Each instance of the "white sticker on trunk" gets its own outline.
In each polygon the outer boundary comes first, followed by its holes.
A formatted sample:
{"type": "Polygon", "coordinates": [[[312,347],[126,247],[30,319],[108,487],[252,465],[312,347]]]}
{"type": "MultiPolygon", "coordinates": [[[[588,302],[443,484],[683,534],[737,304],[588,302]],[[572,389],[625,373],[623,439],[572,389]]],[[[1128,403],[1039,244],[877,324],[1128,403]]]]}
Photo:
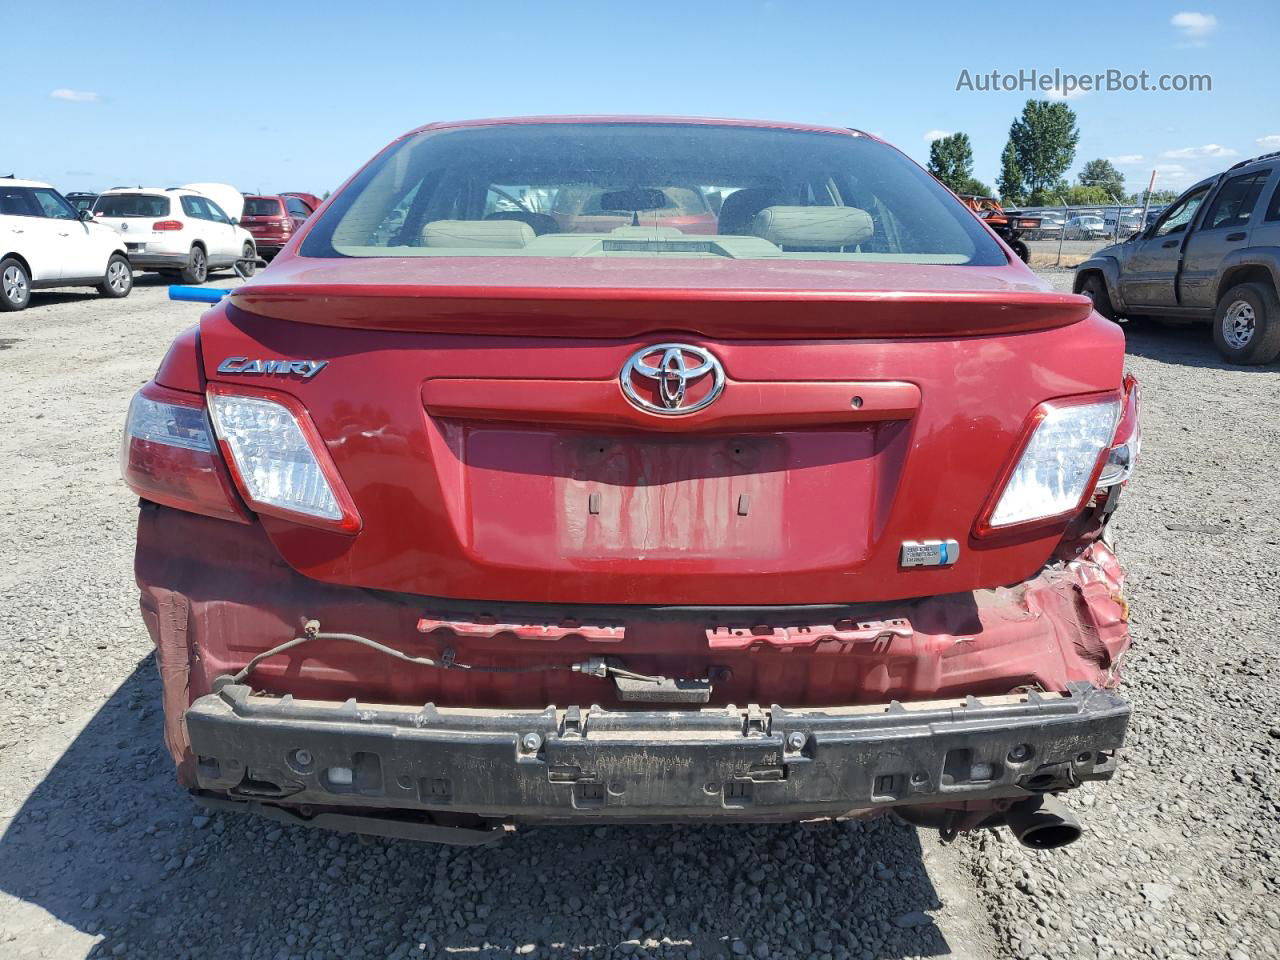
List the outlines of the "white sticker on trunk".
{"type": "Polygon", "coordinates": [[[959,552],[958,542],[953,539],[932,539],[919,541],[902,541],[900,561],[902,567],[933,566],[953,565],[958,558],[959,552]]]}

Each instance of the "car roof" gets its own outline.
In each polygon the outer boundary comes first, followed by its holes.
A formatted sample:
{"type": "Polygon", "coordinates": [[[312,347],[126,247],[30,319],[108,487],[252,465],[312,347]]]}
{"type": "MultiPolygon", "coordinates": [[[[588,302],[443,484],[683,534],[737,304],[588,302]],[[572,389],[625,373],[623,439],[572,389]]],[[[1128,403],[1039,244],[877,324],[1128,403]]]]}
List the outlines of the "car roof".
{"type": "Polygon", "coordinates": [[[633,124],[719,126],[776,129],[866,137],[870,139],[880,139],[862,131],[847,127],[837,127],[776,121],[678,116],[628,115],[549,115],[545,116],[512,117],[434,122],[426,124],[408,132],[401,139],[424,132],[447,129],[505,125],[568,124],[633,124]]]}
{"type": "Polygon", "coordinates": [[[0,179],[0,186],[12,186],[28,188],[46,188],[53,189],[51,184],[38,181],[21,179],[12,177],[4,177],[0,179]]]}
{"type": "Polygon", "coordinates": [[[116,187],[103,191],[100,196],[125,193],[149,193],[174,195],[193,194],[197,192],[180,188],[164,188],[143,186],[142,185],[131,187],[116,187]]]}
{"type": "Polygon", "coordinates": [[[1192,192],[1201,188],[1210,186],[1216,182],[1222,174],[1215,174],[1215,175],[1205,178],[1184,189],[1179,196],[1192,192]]]}
{"type": "Polygon", "coordinates": [[[1252,158],[1240,161],[1228,168],[1229,172],[1250,167],[1256,164],[1265,163],[1270,163],[1280,158],[1280,151],[1265,154],[1252,158]]]}

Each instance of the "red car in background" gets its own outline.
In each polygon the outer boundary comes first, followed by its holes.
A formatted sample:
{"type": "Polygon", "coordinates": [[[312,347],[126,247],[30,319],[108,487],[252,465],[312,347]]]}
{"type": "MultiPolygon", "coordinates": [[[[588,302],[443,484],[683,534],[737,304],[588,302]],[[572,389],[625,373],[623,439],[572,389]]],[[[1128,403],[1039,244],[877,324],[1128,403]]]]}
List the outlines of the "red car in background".
{"type": "Polygon", "coordinates": [[[302,192],[284,192],[279,195],[285,197],[293,197],[300,200],[313,212],[318,209],[322,202],[322,199],[313,194],[302,192]]]}
{"type": "Polygon", "coordinates": [[[295,194],[246,196],[244,200],[244,210],[240,224],[253,236],[258,252],[266,259],[273,258],[314,211],[314,207],[295,194]]]}

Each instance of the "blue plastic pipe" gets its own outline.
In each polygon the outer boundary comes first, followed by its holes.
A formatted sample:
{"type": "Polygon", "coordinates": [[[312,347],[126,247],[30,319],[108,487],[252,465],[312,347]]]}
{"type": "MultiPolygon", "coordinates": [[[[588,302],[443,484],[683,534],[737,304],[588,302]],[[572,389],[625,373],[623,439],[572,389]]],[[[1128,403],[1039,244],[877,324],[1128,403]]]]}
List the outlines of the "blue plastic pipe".
{"type": "Polygon", "coordinates": [[[231,292],[231,290],[178,285],[172,285],[168,287],[170,300],[179,301],[214,304],[219,302],[224,297],[231,292]]]}

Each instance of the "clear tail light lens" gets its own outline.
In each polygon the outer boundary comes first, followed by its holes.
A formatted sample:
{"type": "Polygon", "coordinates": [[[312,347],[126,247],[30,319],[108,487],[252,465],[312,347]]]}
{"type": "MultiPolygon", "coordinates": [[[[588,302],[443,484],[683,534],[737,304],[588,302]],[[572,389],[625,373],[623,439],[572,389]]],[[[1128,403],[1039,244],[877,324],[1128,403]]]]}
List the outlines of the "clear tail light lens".
{"type": "Polygon", "coordinates": [[[151,383],[135,395],[130,405],[122,447],[122,475],[129,487],[141,498],[157,503],[217,518],[248,522],[249,518],[239,501],[217,448],[202,396],[168,389],[151,383]]]}
{"type": "Polygon", "coordinates": [[[1125,395],[1124,410],[1096,486],[1101,489],[1128,482],[1140,453],[1141,443],[1140,410],[1140,394],[1138,382],[1132,374],[1127,374],[1124,383],[1125,395]]]}
{"type": "Polygon", "coordinates": [[[279,393],[248,394],[212,384],[209,389],[209,404],[215,430],[246,502],[257,512],[354,533],[360,529],[360,519],[321,438],[303,407],[293,398],[279,393]]]}
{"type": "Polygon", "coordinates": [[[1080,509],[1095,490],[1104,455],[1111,445],[1120,413],[1120,399],[1111,397],[1103,399],[1053,401],[1039,405],[1031,419],[1031,425],[1017,458],[999,490],[999,496],[978,526],[979,534],[1038,524],[1067,516],[1080,509]]]}
{"type": "Polygon", "coordinates": [[[1097,483],[1097,488],[1102,489],[1127,482],[1132,473],[1137,453],[1136,447],[1129,444],[1121,444],[1109,450],[1097,483]]]}

